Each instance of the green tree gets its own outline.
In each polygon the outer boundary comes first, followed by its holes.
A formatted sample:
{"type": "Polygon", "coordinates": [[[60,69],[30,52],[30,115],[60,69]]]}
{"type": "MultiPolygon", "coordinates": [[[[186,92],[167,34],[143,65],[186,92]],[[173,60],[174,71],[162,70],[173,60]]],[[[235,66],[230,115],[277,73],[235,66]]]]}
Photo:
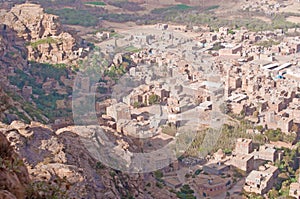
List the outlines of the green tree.
{"type": "Polygon", "coordinates": [[[153,94],[149,96],[149,104],[151,105],[159,103],[160,97],[158,95],[154,94],[153,94]]]}
{"type": "Polygon", "coordinates": [[[141,103],[140,103],[136,101],[136,102],[133,103],[133,107],[136,108],[140,108],[141,107],[141,103]]]}
{"type": "Polygon", "coordinates": [[[256,130],[259,130],[257,131],[262,132],[264,128],[262,125],[258,125],[260,126],[256,126],[256,130]]]}
{"type": "Polygon", "coordinates": [[[156,179],[160,179],[164,176],[163,175],[162,171],[158,170],[156,171],[154,171],[154,176],[156,179]]]}
{"type": "Polygon", "coordinates": [[[268,192],[268,197],[271,199],[277,199],[279,197],[279,193],[275,188],[271,188],[273,189],[268,192]]]}
{"type": "Polygon", "coordinates": [[[193,195],[194,193],[194,192],[187,183],[186,185],[183,185],[180,190],[181,191],[178,191],[176,195],[177,195],[178,198],[183,199],[195,199],[197,198],[193,195]]]}

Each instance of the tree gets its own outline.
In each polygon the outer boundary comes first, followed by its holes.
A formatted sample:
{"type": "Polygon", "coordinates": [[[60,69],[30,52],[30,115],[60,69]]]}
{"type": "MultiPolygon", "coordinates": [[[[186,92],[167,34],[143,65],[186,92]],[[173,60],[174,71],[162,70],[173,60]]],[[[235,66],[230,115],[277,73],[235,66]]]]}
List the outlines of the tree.
{"type": "Polygon", "coordinates": [[[140,108],[141,106],[141,104],[140,103],[136,101],[136,102],[133,103],[133,107],[136,108],[140,108]]]}
{"type": "Polygon", "coordinates": [[[159,95],[153,94],[149,96],[149,100],[148,100],[150,105],[156,104],[159,103],[159,98],[161,97],[157,96],[159,95]]]}
{"type": "Polygon", "coordinates": [[[158,170],[154,172],[154,176],[156,179],[160,179],[164,176],[163,175],[162,171],[158,170]]]}
{"type": "Polygon", "coordinates": [[[262,125],[258,125],[260,126],[256,126],[256,130],[259,130],[257,131],[262,132],[264,128],[263,127],[262,125]]]}
{"type": "Polygon", "coordinates": [[[179,192],[176,193],[178,194],[176,194],[178,198],[185,199],[193,199],[197,198],[193,195],[194,193],[194,192],[190,187],[190,186],[186,184],[187,185],[183,185],[179,192]]]}
{"type": "Polygon", "coordinates": [[[188,184],[186,184],[182,186],[181,191],[182,193],[189,194],[193,194],[194,192],[190,187],[188,184]]]}
{"type": "Polygon", "coordinates": [[[282,140],[282,133],[280,129],[272,130],[274,129],[270,129],[266,131],[265,135],[267,136],[270,141],[278,141],[282,140]]]}
{"type": "Polygon", "coordinates": [[[275,188],[271,188],[273,189],[268,192],[268,197],[271,199],[275,199],[279,197],[279,193],[275,188]]]}

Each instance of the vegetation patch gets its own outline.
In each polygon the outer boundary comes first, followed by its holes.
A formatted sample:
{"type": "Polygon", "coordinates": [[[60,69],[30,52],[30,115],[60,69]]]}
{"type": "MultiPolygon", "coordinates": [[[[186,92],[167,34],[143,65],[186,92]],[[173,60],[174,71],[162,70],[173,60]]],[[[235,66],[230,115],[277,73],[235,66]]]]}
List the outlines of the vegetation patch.
{"type": "Polygon", "coordinates": [[[209,11],[217,9],[221,6],[218,5],[213,5],[208,7],[204,10],[206,11],[209,11]]]}
{"type": "Polygon", "coordinates": [[[194,197],[194,192],[190,187],[190,186],[186,184],[187,185],[183,185],[181,189],[176,194],[178,198],[183,199],[196,199],[195,195],[194,197]]]}
{"type": "Polygon", "coordinates": [[[38,40],[33,42],[30,42],[30,44],[28,44],[34,48],[38,48],[36,47],[42,44],[48,44],[57,43],[57,39],[56,41],[55,39],[51,37],[46,37],[48,38],[38,40]]]}
{"type": "Polygon", "coordinates": [[[127,72],[125,68],[126,67],[120,66],[121,67],[117,67],[113,65],[114,66],[112,66],[107,70],[105,71],[105,75],[111,77],[109,78],[115,79],[117,80],[127,72]]]}
{"type": "Polygon", "coordinates": [[[163,176],[163,175],[162,171],[158,170],[157,171],[153,171],[155,172],[153,173],[155,178],[160,180],[163,176]]]}
{"type": "Polygon", "coordinates": [[[46,12],[51,14],[58,15],[59,16],[62,23],[72,25],[79,25],[88,27],[89,26],[93,26],[97,25],[99,20],[98,18],[99,16],[95,14],[93,14],[86,10],[81,10],[66,8],[57,10],[53,9],[50,9],[46,10],[46,12]]]}
{"type": "Polygon", "coordinates": [[[111,38],[124,38],[124,36],[120,34],[119,34],[116,32],[111,32],[110,35],[111,38]]]}
{"type": "Polygon", "coordinates": [[[108,14],[102,15],[102,19],[107,20],[113,22],[121,23],[131,21],[138,21],[141,17],[137,16],[139,15],[131,14],[120,14],[110,13],[108,14]]]}
{"type": "MultiPolygon", "coordinates": [[[[25,73],[25,72],[19,69],[15,69],[16,76],[10,76],[9,79],[11,84],[17,86],[20,90],[26,85],[31,86],[33,95],[38,95],[38,98],[32,97],[34,104],[22,102],[24,111],[30,115],[34,119],[41,122],[45,122],[42,117],[43,114],[50,119],[56,117],[66,117],[71,114],[71,110],[65,109],[56,109],[56,101],[59,100],[67,99],[68,95],[72,93],[72,89],[67,89],[68,94],[64,95],[58,93],[54,91],[48,94],[44,91],[42,87],[42,83],[38,83],[35,78],[41,79],[43,83],[48,78],[52,78],[59,82],[59,84],[63,84],[60,79],[61,76],[67,76],[68,70],[64,64],[56,64],[56,65],[36,63],[37,62],[31,62],[31,67],[29,67],[29,73],[25,73]]],[[[29,122],[28,118],[22,113],[18,111],[13,111],[13,113],[19,116],[24,122],[29,122]]],[[[22,101],[22,98],[18,98],[14,98],[17,101],[22,101]]]]}
{"type": "Polygon", "coordinates": [[[55,176],[53,180],[53,181],[57,183],[53,183],[45,181],[36,181],[29,184],[27,189],[26,191],[29,199],[30,198],[36,199],[41,198],[66,199],[68,198],[67,194],[67,190],[69,189],[71,185],[67,179],[65,178],[67,177],[62,178],[55,176]]]}
{"type": "Polygon", "coordinates": [[[140,51],[141,50],[133,46],[129,46],[124,49],[126,52],[130,52],[135,53],[140,51]]]}
{"type": "Polygon", "coordinates": [[[107,3],[109,4],[116,7],[124,9],[130,11],[134,12],[139,11],[141,11],[145,9],[146,8],[141,7],[138,3],[132,2],[130,2],[126,0],[112,0],[107,3]]]}
{"type": "Polygon", "coordinates": [[[160,97],[158,95],[154,94],[153,94],[149,96],[149,104],[151,104],[149,105],[158,104],[160,100],[160,97]]]}
{"type": "Polygon", "coordinates": [[[107,4],[105,3],[100,1],[96,1],[94,2],[86,2],[83,4],[90,5],[100,6],[104,6],[107,4]]]}
{"type": "Polygon", "coordinates": [[[278,14],[273,18],[272,22],[271,26],[272,24],[273,29],[287,29],[296,27],[300,26],[296,24],[288,21],[286,20],[286,16],[281,14],[278,14]]]}
{"type": "Polygon", "coordinates": [[[221,42],[216,42],[218,43],[213,44],[213,48],[210,50],[219,51],[221,49],[225,48],[226,47],[222,46],[221,42]]]}
{"type": "Polygon", "coordinates": [[[176,11],[174,12],[179,11],[184,11],[192,9],[194,7],[189,6],[185,4],[177,4],[179,5],[172,6],[165,8],[157,8],[152,10],[151,13],[154,14],[163,14],[161,13],[176,11]]]}
{"type": "Polygon", "coordinates": [[[166,125],[162,127],[162,133],[172,136],[175,136],[177,131],[176,126],[172,124],[168,124],[170,125],[166,125]]]}
{"type": "Polygon", "coordinates": [[[268,140],[275,142],[278,141],[282,141],[286,142],[291,143],[296,140],[296,134],[287,134],[283,133],[280,129],[272,130],[274,129],[269,129],[265,132],[265,136],[269,139],[268,140]]]}
{"type": "Polygon", "coordinates": [[[60,77],[62,76],[66,76],[68,74],[68,70],[65,64],[53,64],[55,65],[49,64],[45,64],[34,62],[30,62],[31,66],[29,70],[30,70],[30,74],[31,74],[34,76],[38,76],[44,79],[42,80],[44,80],[47,78],[52,78],[58,81],[60,81],[60,77]]]}

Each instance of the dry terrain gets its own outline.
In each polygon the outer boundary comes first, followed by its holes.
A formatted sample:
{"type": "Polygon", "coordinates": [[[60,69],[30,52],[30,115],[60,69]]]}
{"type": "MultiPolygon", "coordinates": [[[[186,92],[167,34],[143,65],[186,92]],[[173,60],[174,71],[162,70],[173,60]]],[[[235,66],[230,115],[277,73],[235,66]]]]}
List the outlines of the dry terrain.
{"type": "Polygon", "coordinates": [[[291,16],[287,18],[287,21],[300,24],[300,17],[295,16],[291,16]]]}

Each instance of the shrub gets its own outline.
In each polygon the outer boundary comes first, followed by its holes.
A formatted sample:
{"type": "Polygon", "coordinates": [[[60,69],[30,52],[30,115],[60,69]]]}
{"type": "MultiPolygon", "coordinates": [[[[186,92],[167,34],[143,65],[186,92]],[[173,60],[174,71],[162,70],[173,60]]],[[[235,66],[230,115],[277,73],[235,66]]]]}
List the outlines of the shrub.
{"type": "Polygon", "coordinates": [[[97,162],[96,165],[96,169],[100,169],[99,170],[106,168],[105,167],[101,162],[97,162]]]}
{"type": "Polygon", "coordinates": [[[133,106],[134,108],[138,108],[143,107],[143,103],[139,102],[134,102],[133,106]]]}
{"type": "Polygon", "coordinates": [[[28,44],[34,48],[38,48],[36,47],[42,44],[48,44],[57,43],[57,39],[56,41],[55,39],[51,37],[47,37],[47,38],[36,40],[38,41],[31,42],[28,44]]]}
{"type": "Polygon", "coordinates": [[[158,95],[154,94],[153,94],[149,96],[149,104],[151,105],[159,103],[160,98],[159,97],[158,95]]]}
{"type": "Polygon", "coordinates": [[[184,11],[192,9],[192,7],[184,4],[180,4],[178,5],[172,6],[165,8],[156,8],[151,11],[152,14],[160,14],[170,12],[175,12],[184,11]]]}
{"type": "Polygon", "coordinates": [[[126,1],[125,1],[112,0],[107,3],[116,7],[122,8],[129,11],[134,11],[134,12],[143,10],[146,8],[141,7],[138,3],[126,1]]]}
{"type": "Polygon", "coordinates": [[[193,195],[194,193],[194,192],[190,187],[190,186],[186,184],[187,185],[183,185],[181,189],[180,188],[180,192],[179,190],[176,195],[177,195],[178,198],[183,199],[187,199],[187,198],[191,199],[195,199],[197,198],[193,195]]]}
{"type": "Polygon", "coordinates": [[[67,191],[70,187],[70,183],[64,178],[54,177],[57,178],[53,180],[54,183],[43,181],[38,181],[30,183],[26,191],[27,191],[27,198],[36,199],[43,198],[62,199],[66,199],[68,198],[67,193],[67,191]]]}
{"type": "Polygon", "coordinates": [[[83,4],[90,5],[101,6],[105,6],[106,4],[107,3],[96,1],[94,2],[86,2],[83,4]]]}
{"type": "Polygon", "coordinates": [[[156,179],[160,179],[164,176],[163,175],[162,171],[158,170],[156,171],[154,171],[154,176],[156,179]]]}
{"type": "Polygon", "coordinates": [[[156,186],[161,189],[163,188],[163,184],[159,182],[156,182],[156,186]]]}

